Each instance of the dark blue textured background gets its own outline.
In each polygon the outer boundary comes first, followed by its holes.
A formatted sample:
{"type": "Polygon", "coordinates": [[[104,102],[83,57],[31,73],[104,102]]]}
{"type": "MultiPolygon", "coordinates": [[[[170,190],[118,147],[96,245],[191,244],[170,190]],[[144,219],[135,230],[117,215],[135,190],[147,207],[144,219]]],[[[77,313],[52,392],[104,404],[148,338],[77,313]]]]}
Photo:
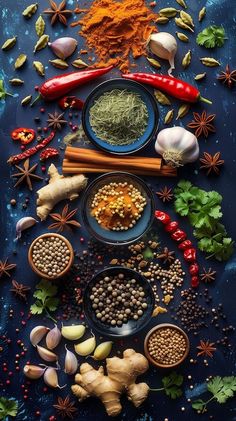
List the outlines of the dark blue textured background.
{"type": "MultiPolygon", "coordinates": [[[[53,53],[47,48],[33,55],[33,47],[37,40],[34,23],[39,15],[48,5],[47,0],[39,0],[39,11],[28,22],[21,16],[21,12],[30,2],[23,0],[0,0],[1,23],[0,28],[1,45],[5,39],[17,35],[17,44],[10,52],[0,52],[0,75],[9,91],[15,93],[14,98],[7,97],[6,102],[0,102],[1,182],[1,201],[1,248],[0,259],[10,255],[10,261],[18,264],[13,279],[31,286],[33,291],[38,279],[27,266],[27,250],[33,238],[47,231],[48,221],[39,224],[23,235],[22,241],[14,243],[16,221],[27,215],[35,216],[35,192],[43,183],[35,183],[33,192],[29,193],[26,187],[13,188],[14,181],[10,179],[11,168],[5,163],[10,154],[18,153],[18,146],[13,144],[9,135],[10,131],[16,127],[34,127],[34,117],[39,114],[40,104],[33,109],[21,107],[20,102],[25,96],[34,93],[34,86],[41,83],[42,79],[32,68],[32,60],[41,60],[46,66],[46,78],[62,72],[47,64],[48,60],[54,58],[53,53]],[[17,56],[23,52],[29,55],[25,68],[14,72],[13,64],[17,56]],[[25,86],[16,88],[8,86],[8,80],[14,77],[22,77],[25,81],[25,86]],[[27,210],[22,210],[21,205],[26,197],[30,197],[30,205],[27,210]],[[13,209],[9,204],[11,198],[17,198],[17,206],[13,209]],[[18,253],[12,256],[14,249],[18,253]]],[[[204,109],[216,115],[216,134],[212,135],[206,140],[200,139],[200,150],[212,153],[221,151],[225,164],[219,177],[206,177],[199,169],[199,164],[188,166],[180,170],[178,178],[185,177],[206,190],[215,189],[223,195],[224,223],[231,237],[236,238],[236,225],[234,221],[236,213],[235,186],[235,159],[236,155],[235,136],[235,90],[230,91],[216,80],[217,73],[228,63],[236,69],[235,46],[236,25],[235,20],[235,0],[214,0],[202,1],[186,0],[189,7],[187,11],[195,18],[196,28],[195,34],[190,34],[190,44],[185,44],[178,41],[178,50],[174,75],[193,83],[195,74],[207,71],[207,78],[198,85],[203,96],[212,99],[213,106],[197,105],[191,108],[199,112],[204,109]],[[224,25],[227,37],[224,47],[212,51],[196,46],[195,35],[203,28],[211,24],[224,25]],[[206,68],[200,62],[198,57],[211,56],[219,59],[222,64],[221,68],[206,68]],[[190,47],[192,52],[192,62],[187,71],[182,71],[181,59],[190,47]],[[205,5],[207,9],[207,15],[200,25],[197,21],[198,11],[205,5]]],[[[39,420],[46,421],[55,411],[51,408],[57,396],[66,396],[74,379],[64,378],[69,387],[62,391],[53,391],[43,394],[43,382],[39,381],[30,385],[29,399],[24,403],[20,385],[24,382],[23,374],[14,372],[15,355],[19,349],[15,344],[15,328],[20,325],[19,337],[28,345],[29,332],[36,324],[49,323],[39,317],[32,317],[25,327],[21,327],[18,317],[20,311],[28,312],[29,306],[33,301],[31,293],[28,305],[19,303],[9,291],[11,283],[8,279],[1,279],[0,292],[0,335],[5,334],[12,339],[12,345],[4,346],[4,351],[0,353],[0,382],[6,380],[2,370],[2,362],[8,360],[10,369],[15,373],[11,385],[0,390],[0,395],[19,399],[20,410],[16,420],[21,421],[25,420],[30,421],[35,419],[35,410],[40,409],[42,414],[39,420]],[[14,317],[12,321],[8,320],[9,308],[14,308],[14,317]]],[[[189,386],[192,382],[196,387],[196,396],[205,378],[210,375],[229,375],[235,373],[235,353],[233,347],[233,352],[224,355],[218,350],[206,369],[201,361],[195,367],[187,362],[178,370],[186,376],[192,374],[192,381],[185,380],[185,392],[182,399],[173,402],[162,394],[150,394],[147,400],[141,408],[136,409],[124,398],[124,409],[118,420],[163,421],[165,417],[170,421],[183,421],[208,420],[211,413],[216,421],[236,421],[236,412],[235,399],[230,400],[226,405],[212,404],[208,414],[200,416],[194,413],[186,399],[191,395],[189,386]],[[182,405],[186,408],[185,412],[181,412],[182,405]]],[[[236,261],[233,257],[226,265],[213,262],[206,263],[204,257],[199,252],[199,259],[202,265],[210,266],[217,270],[217,282],[209,287],[214,299],[214,304],[223,303],[229,322],[235,324],[236,268],[236,261]]],[[[78,405],[77,420],[100,421],[107,419],[100,403],[95,398],[78,405]]],[[[77,35],[79,27],[66,29],[58,23],[52,29],[48,17],[44,16],[46,23],[45,33],[49,34],[51,41],[63,35],[71,35],[79,40],[78,50],[84,47],[84,40],[77,35]]],[[[196,356],[195,347],[201,339],[216,340],[216,329],[203,330],[198,338],[190,337],[192,345],[191,356],[196,356]]],[[[160,373],[152,367],[143,378],[153,387],[160,385],[160,373]]],[[[76,250],[83,250],[79,240],[80,236],[88,236],[83,226],[76,234],[68,235],[76,250]]],[[[175,186],[176,180],[147,180],[155,191],[165,184],[175,186]]],[[[123,349],[130,345],[141,351],[144,332],[139,336],[137,344],[132,338],[124,341],[123,349]]],[[[83,99],[100,82],[96,81],[76,92],[83,99]]],[[[30,346],[25,359],[21,359],[21,368],[27,359],[37,363],[36,352],[30,346]]],[[[159,226],[155,225],[152,229],[156,230],[163,244],[171,244],[159,226]]],[[[177,2],[160,0],[155,10],[169,6],[178,7],[177,2]]],[[[47,112],[57,110],[56,104],[45,105],[46,111],[42,118],[42,125],[46,125],[47,112]]],[[[52,142],[53,147],[59,146],[64,135],[69,131],[65,128],[52,142]]],[[[173,33],[177,30],[174,21],[158,29],[173,33]]],[[[139,68],[154,72],[143,60],[138,60],[139,68]]],[[[192,229],[186,221],[180,220],[191,239],[192,229]]],[[[161,119],[159,128],[163,128],[163,117],[167,111],[165,107],[160,107],[161,119]]],[[[175,123],[186,125],[191,119],[191,112],[184,119],[175,123]]],[[[150,155],[154,154],[154,141],[146,152],[150,155]]],[[[170,320],[170,315],[158,317],[158,322],[170,320]]],[[[78,6],[85,7],[91,5],[90,1],[81,1],[78,6]]],[[[76,7],[76,1],[67,1],[68,8],[76,7]]],[[[119,72],[115,69],[108,77],[118,76],[119,72]]],[[[39,157],[35,156],[31,160],[31,164],[36,163],[39,157]]],[[[162,72],[166,71],[168,67],[163,61],[162,72]]],[[[174,109],[178,109],[179,103],[173,100],[174,109]]],[[[176,218],[170,205],[167,210],[176,218]]],[[[158,201],[158,208],[167,209],[158,201]]],[[[189,287],[187,278],[183,287],[189,287]]],[[[152,321],[146,331],[156,323],[152,321]]],[[[55,208],[61,210],[63,203],[55,208]]],[[[76,53],[68,61],[73,61],[76,53]]],[[[79,205],[79,200],[72,205],[79,205]]],[[[39,166],[37,173],[41,175],[39,166]]],[[[116,346],[112,351],[115,355],[116,346]]]]}

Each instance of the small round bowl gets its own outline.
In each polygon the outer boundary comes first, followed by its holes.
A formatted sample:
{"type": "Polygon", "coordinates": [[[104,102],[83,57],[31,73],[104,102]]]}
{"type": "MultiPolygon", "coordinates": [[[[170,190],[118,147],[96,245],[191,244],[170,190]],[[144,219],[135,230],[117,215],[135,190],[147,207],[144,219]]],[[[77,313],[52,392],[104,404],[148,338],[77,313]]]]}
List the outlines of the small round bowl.
{"type": "Polygon", "coordinates": [[[107,268],[99,272],[91,279],[86,288],[84,292],[83,299],[84,312],[88,323],[92,329],[94,329],[102,335],[114,338],[118,338],[125,337],[135,334],[144,328],[148,323],[151,320],[155,302],[155,299],[153,291],[148,281],[140,274],[133,270],[119,266],[107,268]],[[96,282],[105,276],[114,276],[121,272],[124,273],[126,277],[130,279],[133,278],[137,280],[144,289],[146,295],[147,301],[148,306],[142,317],[137,320],[130,320],[126,323],[125,323],[120,327],[116,326],[114,327],[110,325],[104,323],[97,319],[94,310],[92,309],[90,297],[92,289],[96,282]]]}
{"type": "Polygon", "coordinates": [[[74,258],[74,254],[72,246],[70,242],[63,236],[59,234],[55,233],[48,233],[41,235],[38,237],[32,242],[28,251],[28,260],[31,267],[34,272],[39,276],[45,279],[47,279],[51,280],[60,278],[64,276],[69,270],[73,262],[74,258]],[[68,264],[62,272],[56,276],[49,276],[43,272],[42,272],[35,266],[33,261],[32,258],[32,254],[33,248],[36,242],[40,239],[46,238],[47,237],[55,237],[59,238],[66,243],[67,246],[70,252],[70,258],[68,262],[68,264]]]}
{"type": "Polygon", "coordinates": [[[154,219],[155,203],[153,194],[147,185],[137,176],[124,172],[111,172],[100,176],[90,183],[83,195],[81,207],[82,211],[82,215],[85,225],[93,237],[102,242],[113,245],[122,245],[131,243],[143,236],[145,232],[149,229],[154,219]],[[142,213],[141,217],[134,226],[126,231],[113,231],[102,228],[91,214],[91,203],[96,192],[103,186],[112,182],[127,182],[140,190],[141,194],[146,198],[147,203],[142,213]]]}
{"type": "Polygon", "coordinates": [[[157,132],[159,119],[159,113],[156,101],[151,93],[144,87],[140,84],[136,82],[119,78],[115,79],[111,79],[100,84],[90,93],[85,102],[82,112],[82,124],[85,134],[92,143],[99,148],[109,153],[123,155],[130,154],[138,151],[148,144],[157,132]],[[113,90],[114,89],[127,90],[139,94],[146,106],[148,111],[148,120],[147,127],[143,135],[131,144],[127,145],[112,145],[97,137],[90,124],[90,117],[89,119],[90,109],[94,104],[94,103],[100,96],[106,92],[113,90]]]}
{"type": "Polygon", "coordinates": [[[168,369],[176,367],[180,365],[185,360],[189,353],[190,347],[189,339],[187,335],[182,329],[177,326],[173,324],[168,323],[164,323],[155,326],[148,332],[145,338],[144,345],[144,351],[146,356],[151,363],[155,366],[159,368],[163,368],[168,369]],[[185,339],[186,343],[186,349],[184,354],[181,359],[177,362],[173,364],[165,365],[167,364],[162,364],[153,359],[149,352],[148,347],[148,342],[152,334],[158,330],[162,329],[165,328],[170,328],[176,330],[182,334],[185,339]]]}

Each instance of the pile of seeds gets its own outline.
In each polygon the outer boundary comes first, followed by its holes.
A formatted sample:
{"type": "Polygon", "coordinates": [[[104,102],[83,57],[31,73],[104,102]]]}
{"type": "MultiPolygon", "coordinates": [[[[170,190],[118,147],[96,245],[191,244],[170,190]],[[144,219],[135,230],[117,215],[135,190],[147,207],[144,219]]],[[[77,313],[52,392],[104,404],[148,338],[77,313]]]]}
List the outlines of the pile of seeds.
{"type": "Polygon", "coordinates": [[[32,254],[32,260],[36,268],[43,273],[51,277],[57,277],[68,265],[70,258],[70,251],[66,243],[61,238],[53,236],[47,236],[49,237],[40,238],[36,241],[33,247],[32,254]]]}
{"type": "Polygon", "coordinates": [[[176,310],[176,316],[173,316],[174,319],[179,318],[181,323],[187,331],[194,331],[195,335],[202,327],[207,327],[206,319],[209,315],[208,310],[198,303],[199,293],[194,291],[191,287],[188,289],[181,292],[182,301],[176,310]]]}
{"type": "Polygon", "coordinates": [[[178,363],[184,355],[187,347],[186,340],[182,333],[178,330],[174,328],[168,327],[163,327],[155,330],[151,335],[148,341],[147,345],[149,353],[154,360],[158,363],[165,365],[170,365],[178,363]]]}
{"type": "Polygon", "coordinates": [[[123,273],[119,273],[117,276],[106,276],[99,280],[97,282],[92,289],[90,299],[97,318],[102,322],[114,326],[121,326],[129,321],[130,319],[137,320],[141,317],[147,308],[147,301],[143,287],[138,282],[136,279],[127,279],[123,273]]]}

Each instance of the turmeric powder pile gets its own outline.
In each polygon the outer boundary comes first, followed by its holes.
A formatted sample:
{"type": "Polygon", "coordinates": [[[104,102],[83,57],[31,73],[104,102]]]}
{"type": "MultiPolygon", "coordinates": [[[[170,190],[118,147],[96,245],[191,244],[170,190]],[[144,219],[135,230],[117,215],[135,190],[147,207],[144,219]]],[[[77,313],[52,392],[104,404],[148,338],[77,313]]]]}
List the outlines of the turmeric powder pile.
{"type": "Polygon", "coordinates": [[[157,19],[157,15],[150,10],[145,4],[145,0],[125,0],[121,1],[107,0],[95,0],[90,8],[82,19],[76,22],[82,26],[80,34],[85,37],[89,48],[94,50],[99,60],[96,67],[103,67],[111,64],[118,65],[121,71],[125,73],[129,71],[129,54],[131,53],[134,59],[138,58],[145,53],[146,42],[152,32],[157,30],[153,23],[157,19]]]}

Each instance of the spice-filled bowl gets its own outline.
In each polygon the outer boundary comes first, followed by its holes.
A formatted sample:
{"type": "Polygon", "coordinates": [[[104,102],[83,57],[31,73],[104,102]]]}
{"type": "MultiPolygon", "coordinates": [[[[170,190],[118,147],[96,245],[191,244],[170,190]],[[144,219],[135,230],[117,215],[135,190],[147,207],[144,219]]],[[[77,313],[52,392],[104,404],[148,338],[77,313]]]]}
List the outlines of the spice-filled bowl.
{"type": "Polygon", "coordinates": [[[83,298],[84,311],[87,321],[91,328],[97,330],[100,334],[114,338],[123,337],[135,334],[146,326],[151,319],[154,307],[155,300],[153,291],[148,281],[140,274],[133,270],[119,266],[104,269],[95,275],[88,284],[85,290],[83,298]]]}
{"type": "Polygon", "coordinates": [[[109,153],[122,155],[134,153],[146,146],[154,137],[157,132],[159,119],[159,113],[156,101],[152,94],[144,87],[140,84],[133,81],[118,78],[106,81],[102,83],[93,90],[87,98],[84,105],[82,113],[82,122],[83,128],[89,140],[97,147],[109,153]]]}
{"type": "Polygon", "coordinates": [[[163,323],[155,326],[148,332],[145,338],[144,345],[144,351],[146,356],[152,364],[159,368],[165,368],[167,369],[176,367],[180,365],[186,358],[189,352],[190,346],[189,340],[187,335],[182,329],[175,325],[167,323],[163,323]]]}
{"type": "Polygon", "coordinates": [[[28,260],[31,267],[34,272],[39,276],[48,279],[55,279],[60,278],[66,274],[69,270],[73,262],[74,258],[74,254],[72,246],[70,242],[63,236],[59,234],[53,233],[48,233],[41,235],[34,240],[31,245],[28,252],[28,260]]]}
{"type": "Polygon", "coordinates": [[[150,227],[154,218],[155,204],[153,194],[147,185],[138,177],[125,172],[111,172],[100,176],[91,182],[84,193],[81,206],[83,219],[85,224],[91,235],[99,241],[113,245],[122,245],[134,242],[143,235],[150,227]]]}

